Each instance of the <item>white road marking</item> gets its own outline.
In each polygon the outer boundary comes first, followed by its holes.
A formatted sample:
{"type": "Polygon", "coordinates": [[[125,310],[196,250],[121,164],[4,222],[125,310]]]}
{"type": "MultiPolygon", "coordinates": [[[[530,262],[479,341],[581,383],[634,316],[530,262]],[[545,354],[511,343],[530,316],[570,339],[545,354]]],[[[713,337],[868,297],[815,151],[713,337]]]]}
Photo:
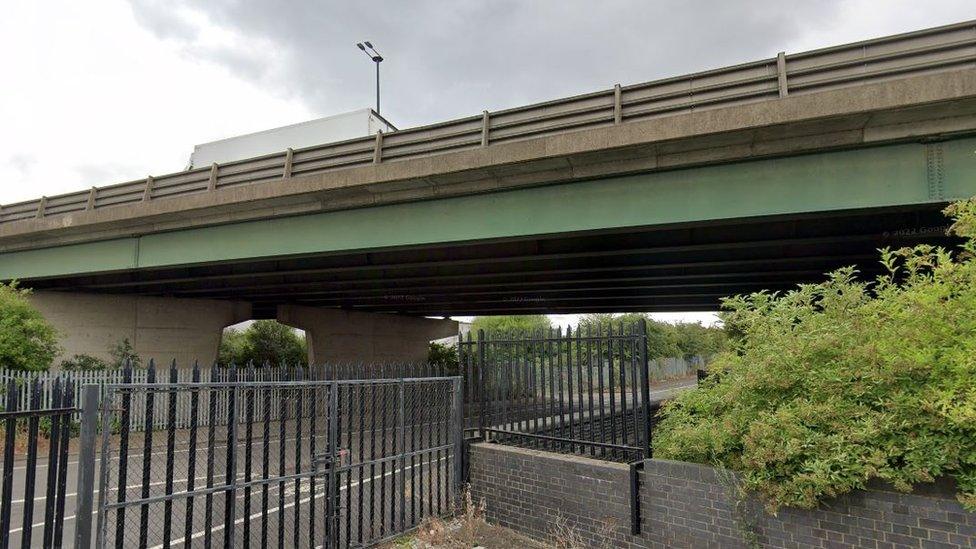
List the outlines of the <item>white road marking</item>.
{"type": "MultiPolygon", "coordinates": [[[[392,475],[399,471],[404,471],[415,468],[428,466],[424,463],[408,466],[405,468],[392,470],[383,475],[377,475],[363,480],[362,485],[384,477],[392,475]]],[[[294,480],[286,480],[287,485],[285,492],[285,497],[294,494],[294,480]]],[[[201,531],[192,535],[191,539],[196,539],[205,535],[205,531],[201,531]]],[[[268,514],[276,513],[279,510],[279,506],[269,507],[268,514]]],[[[76,518],[76,514],[69,516],[65,516],[63,520],[66,523],[76,518]]],[[[23,531],[23,527],[9,530],[9,535],[23,531]]],[[[44,526],[44,522],[32,524],[32,529],[38,528],[44,526]]],[[[212,531],[222,530],[224,528],[223,524],[212,527],[212,531]]],[[[280,507],[281,508],[290,508],[295,506],[295,501],[280,507]]],[[[263,513],[251,514],[250,520],[261,517],[263,513]]],[[[297,503],[306,503],[312,499],[311,495],[310,497],[300,500],[297,503]]],[[[358,486],[360,481],[350,482],[349,487],[358,486]]],[[[253,497],[260,494],[260,490],[254,490],[251,495],[253,497]]],[[[244,519],[243,518],[235,520],[235,525],[243,523],[244,519]]],[[[245,497],[242,491],[235,499],[242,499],[245,497]]],[[[139,485],[126,486],[127,489],[132,488],[138,488],[143,485],[139,485]]],[[[347,485],[340,485],[340,492],[347,489],[347,485]]],[[[448,457],[438,458],[437,462],[446,461],[448,457]]],[[[160,549],[163,545],[158,545],[152,549],[160,549]]],[[[198,477],[196,480],[206,479],[206,477],[198,477]]],[[[163,483],[154,483],[157,485],[163,483]]],[[[92,513],[97,513],[97,510],[92,513]]]]}
{"type": "MultiPolygon", "coordinates": [[[[401,469],[392,470],[384,474],[374,476],[363,480],[361,484],[366,484],[375,480],[390,476],[400,471],[405,471],[414,468],[428,466],[427,462],[422,464],[411,465],[401,469]]],[[[295,505],[309,502],[314,496],[310,495],[309,497],[283,505],[269,508],[268,515],[276,513],[281,509],[287,509],[295,506],[295,505]]],[[[246,520],[254,520],[262,517],[263,513],[259,512],[251,515],[245,519],[244,517],[235,520],[234,525],[241,524],[246,520]]],[[[207,531],[203,530],[191,535],[191,539],[197,539],[206,535],[207,531]]],[[[226,527],[223,524],[212,527],[211,532],[222,530],[226,527]]],[[[348,484],[349,488],[360,485],[359,480],[348,484]]],[[[446,456],[436,460],[437,463],[449,460],[446,456]]],[[[347,485],[340,485],[340,492],[347,489],[347,485]]],[[[163,545],[159,544],[150,549],[162,549],[163,545]]],[[[325,496],[325,492],[323,489],[321,498],[325,496]]],[[[286,492],[286,495],[294,494],[293,489],[290,494],[286,492]]]]}

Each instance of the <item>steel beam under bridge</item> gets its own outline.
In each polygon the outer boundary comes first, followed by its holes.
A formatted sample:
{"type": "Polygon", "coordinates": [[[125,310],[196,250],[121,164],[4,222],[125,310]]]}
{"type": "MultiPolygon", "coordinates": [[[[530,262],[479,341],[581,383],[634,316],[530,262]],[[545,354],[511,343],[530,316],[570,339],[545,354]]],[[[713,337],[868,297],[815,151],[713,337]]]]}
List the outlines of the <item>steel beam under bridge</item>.
{"type": "Polygon", "coordinates": [[[875,264],[876,247],[926,241],[947,242],[939,209],[948,200],[976,195],[976,137],[939,142],[909,143],[569,183],[475,195],[237,223],[1,254],[0,279],[21,279],[38,288],[252,300],[259,308],[285,302],[413,314],[444,314],[598,310],[686,310],[714,308],[719,296],[766,287],[778,289],[815,278],[825,269],[851,263],[875,264]]]}

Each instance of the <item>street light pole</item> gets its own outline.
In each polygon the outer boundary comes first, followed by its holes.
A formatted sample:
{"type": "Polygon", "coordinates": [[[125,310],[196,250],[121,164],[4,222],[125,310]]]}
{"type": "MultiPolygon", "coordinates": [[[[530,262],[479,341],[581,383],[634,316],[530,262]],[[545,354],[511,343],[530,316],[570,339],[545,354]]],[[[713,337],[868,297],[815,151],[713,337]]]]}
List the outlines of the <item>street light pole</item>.
{"type": "Polygon", "coordinates": [[[375,64],[376,70],[376,110],[377,114],[380,114],[380,64],[384,59],[368,40],[363,42],[356,44],[358,48],[364,52],[375,64]]]}

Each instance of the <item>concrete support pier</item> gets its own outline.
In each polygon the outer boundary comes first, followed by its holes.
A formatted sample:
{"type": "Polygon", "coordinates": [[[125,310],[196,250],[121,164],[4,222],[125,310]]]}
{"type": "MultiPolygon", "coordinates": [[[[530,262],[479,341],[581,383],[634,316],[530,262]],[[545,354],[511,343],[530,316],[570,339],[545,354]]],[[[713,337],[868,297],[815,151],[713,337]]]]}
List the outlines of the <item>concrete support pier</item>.
{"type": "Polygon", "coordinates": [[[426,361],[428,356],[428,343],[432,340],[456,335],[458,328],[456,321],[380,313],[370,313],[294,305],[280,305],[277,312],[278,321],[305,331],[309,352],[309,361],[313,364],[337,362],[405,362],[414,363],[426,361]]]}
{"type": "Polygon", "coordinates": [[[56,359],[53,368],[57,369],[61,360],[77,354],[86,354],[105,360],[111,359],[109,351],[122,341],[128,339],[137,354],[147,363],[150,358],[165,366],[175,358],[179,367],[190,367],[196,359],[203,365],[208,365],[216,359],[223,328],[252,318],[250,303],[226,301],[40,291],[33,294],[31,300],[43,315],[59,332],[62,355],[56,359]]]}

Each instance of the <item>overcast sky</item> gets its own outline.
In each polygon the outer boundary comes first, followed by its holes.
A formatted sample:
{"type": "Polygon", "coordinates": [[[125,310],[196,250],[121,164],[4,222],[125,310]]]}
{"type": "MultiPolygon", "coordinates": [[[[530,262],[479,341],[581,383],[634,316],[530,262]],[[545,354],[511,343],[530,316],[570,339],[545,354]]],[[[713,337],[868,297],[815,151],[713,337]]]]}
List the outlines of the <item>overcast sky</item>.
{"type": "Polygon", "coordinates": [[[0,204],[183,170],[194,144],[373,105],[373,65],[354,45],[368,39],[382,52],[383,114],[401,128],[627,84],[836,44],[976,18],[976,3],[971,0],[733,1],[513,1],[377,1],[89,0],[3,0],[0,40],[0,204]]]}

